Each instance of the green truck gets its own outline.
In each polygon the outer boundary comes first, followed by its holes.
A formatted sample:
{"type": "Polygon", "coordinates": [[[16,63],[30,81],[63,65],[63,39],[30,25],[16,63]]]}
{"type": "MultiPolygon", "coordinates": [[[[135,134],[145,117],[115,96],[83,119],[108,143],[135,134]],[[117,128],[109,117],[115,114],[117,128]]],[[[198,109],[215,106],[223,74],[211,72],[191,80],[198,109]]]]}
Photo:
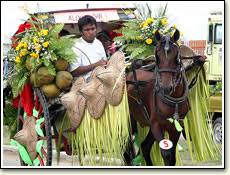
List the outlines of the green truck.
{"type": "Polygon", "coordinates": [[[208,37],[206,45],[206,54],[208,58],[208,76],[210,88],[210,94],[211,92],[209,111],[212,121],[213,127],[214,137],[217,143],[222,143],[222,121],[224,121],[222,115],[222,70],[223,72],[222,66],[224,61],[222,55],[223,55],[222,34],[222,20],[223,16],[221,11],[212,11],[214,12],[210,12],[210,15],[208,19],[208,37]]]}

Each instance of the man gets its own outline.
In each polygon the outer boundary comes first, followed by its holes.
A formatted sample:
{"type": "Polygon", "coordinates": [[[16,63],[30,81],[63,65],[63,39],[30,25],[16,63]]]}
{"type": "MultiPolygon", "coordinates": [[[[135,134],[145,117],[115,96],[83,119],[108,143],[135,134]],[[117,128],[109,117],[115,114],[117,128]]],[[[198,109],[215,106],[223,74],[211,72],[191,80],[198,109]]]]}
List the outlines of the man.
{"type": "Polygon", "coordinates": [[[86,15],[79,19],[78,24],[79,30],[82,36],[79,40],[74,46],[74,48],[73,48],[76,53],[78,57],[75,62],[73,62],[70,66],[70,71],[74,77],[77,77],[82,76],[87,80],[90,76],[91,71],[98,66],[106,66],[107,62],[106,58],[106,54],[103,46],[101,42],[97,39],[96,40],[97,25],[96,20],[92,16],[86,15]]]}

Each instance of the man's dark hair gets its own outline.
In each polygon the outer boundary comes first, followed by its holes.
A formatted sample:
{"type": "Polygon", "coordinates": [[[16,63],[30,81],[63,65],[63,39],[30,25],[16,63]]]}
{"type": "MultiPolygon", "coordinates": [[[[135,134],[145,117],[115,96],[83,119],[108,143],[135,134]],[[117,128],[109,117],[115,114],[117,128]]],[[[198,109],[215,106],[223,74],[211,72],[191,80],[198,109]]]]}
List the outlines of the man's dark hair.
{"type": "Polygon", "coordinates": [[[80,31],[82,32],[83,26],[90,24],[93,25],[94,23],[97,28],[97,23],[95,18],[89,15],[86,15],[82,17],[78,20],[78,26],[80,31]]]}

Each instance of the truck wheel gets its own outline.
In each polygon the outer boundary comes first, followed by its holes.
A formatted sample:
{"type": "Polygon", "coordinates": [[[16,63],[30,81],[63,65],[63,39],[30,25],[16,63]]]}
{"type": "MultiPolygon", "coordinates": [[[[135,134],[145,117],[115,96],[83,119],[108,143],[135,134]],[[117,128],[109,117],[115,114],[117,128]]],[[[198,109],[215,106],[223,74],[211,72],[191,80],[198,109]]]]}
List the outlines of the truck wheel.
{"type": "Polygon", "coordinates": [[[220,118],[215,119],[214,124],[213,122],[213,127],[214,137],[215,141],[220,144],[222,143],[222,118],[218,117],[220,118]]]}

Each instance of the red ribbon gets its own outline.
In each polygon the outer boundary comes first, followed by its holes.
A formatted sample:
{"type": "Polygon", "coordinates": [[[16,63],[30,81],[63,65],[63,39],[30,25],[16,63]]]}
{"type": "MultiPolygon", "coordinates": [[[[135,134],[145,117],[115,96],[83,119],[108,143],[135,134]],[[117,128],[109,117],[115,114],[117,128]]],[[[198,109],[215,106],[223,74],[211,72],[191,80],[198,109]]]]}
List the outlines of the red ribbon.
{"type": "Polygon", "coordinates": [[[24,87],[22,92],[21,92],[20,96],[19,96],[14,99],[13,100],[13,105],[16,109],[18,106],[18,101],[20,97],[21,102],[21,106],[27,114],[27,116],[32,116],[34,106],[33,95],[32,85],[30,83],[26,83],[24,87]]]}

